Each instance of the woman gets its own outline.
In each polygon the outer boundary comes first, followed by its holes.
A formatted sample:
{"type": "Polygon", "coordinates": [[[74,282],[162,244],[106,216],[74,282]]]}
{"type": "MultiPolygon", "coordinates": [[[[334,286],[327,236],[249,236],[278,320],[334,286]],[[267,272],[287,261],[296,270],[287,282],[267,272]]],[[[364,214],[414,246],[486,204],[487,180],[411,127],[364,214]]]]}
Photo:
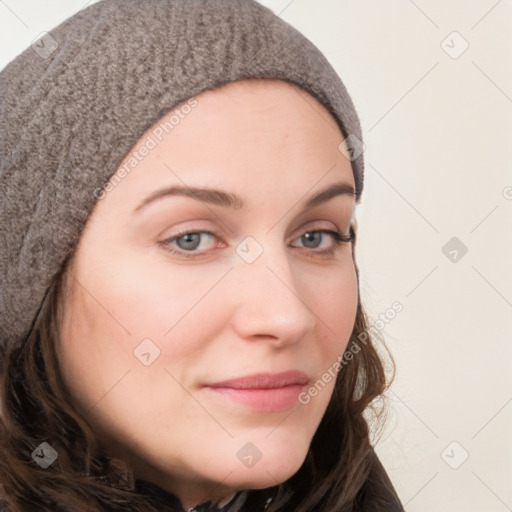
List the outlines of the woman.
{"type": "Polygon", "coordinates": [[[362,193],[363,169],[359,120],[349,95],[331,66],[307,39],[267,9],[250,0],[104,0],[73,16],[8,65],[2,73],[1,272],[2,421],[0,479],[5,510],[154,511],[357,511],[404,510],[369,441],[369,426],[363,414],[388,386],[382,364],[372,344],[358,290],[354,211],[362,193]]]}

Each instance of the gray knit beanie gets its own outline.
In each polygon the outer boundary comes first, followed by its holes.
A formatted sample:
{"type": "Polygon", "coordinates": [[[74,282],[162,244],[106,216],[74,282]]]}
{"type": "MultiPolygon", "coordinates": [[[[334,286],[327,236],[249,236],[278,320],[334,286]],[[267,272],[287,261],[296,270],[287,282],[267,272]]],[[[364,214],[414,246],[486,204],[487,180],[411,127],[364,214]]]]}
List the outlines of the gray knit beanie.
{"type": "Polygon", "coordinates": [[[336,119],[346,140],[353,169],[358,201],[363,188],[363,161],[360,124],[353,104],[341,80],[324,56],[309,40],[267,8],[252,0],[103,0],[79,12],[45,35],[11,62],[0,74],[1,107],[0,114],[0,354],[23,343],[30,332],[51,283],[77,242],[102,189],[141,136],[164,115],[189,98],[226,83],[251,77],[281,79],[297,85],[317,98],[336,119]]]}

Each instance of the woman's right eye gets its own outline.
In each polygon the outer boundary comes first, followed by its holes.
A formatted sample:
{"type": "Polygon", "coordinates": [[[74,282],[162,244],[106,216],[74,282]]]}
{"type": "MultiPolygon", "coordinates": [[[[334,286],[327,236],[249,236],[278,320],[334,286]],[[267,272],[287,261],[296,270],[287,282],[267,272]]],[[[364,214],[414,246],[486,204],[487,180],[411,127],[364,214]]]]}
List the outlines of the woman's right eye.
{"type": "Polygon", "coordinates": [[[217,236],[209,231],[204,230],[200,231],[188,231],[179,233],[172,237],[160,242],[165,249],[173,254],[190,258],[198,257],[198,254],[190,253],[190,251],[194,251],[199,247],[201,239],[201,235],[205,234],[215,238],[217,236]],[[172,244],[178,244],[178,250],[174,249],[172,244]]]}

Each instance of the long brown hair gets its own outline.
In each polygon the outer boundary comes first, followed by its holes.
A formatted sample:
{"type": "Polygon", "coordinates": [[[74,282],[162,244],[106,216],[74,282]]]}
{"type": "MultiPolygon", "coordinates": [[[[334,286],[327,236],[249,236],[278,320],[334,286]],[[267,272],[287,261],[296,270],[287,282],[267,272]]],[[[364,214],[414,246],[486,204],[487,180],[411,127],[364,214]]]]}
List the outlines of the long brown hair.
{"type": "MultiPolygon", "coordinates": [[[[61,376],[54,347],[58,338],[68,264],[64,264],[49,288],[32,329],[24,344],[5,355],[1,384],[2,416],[0,420],[0,510],[3,502],[8,512],[43,511],[78,511],[82,512],[125,511],[141,511],[154,512],[166,510],[165,504],[137,491],[132,462],[120,456],[114,456],[95,434],[84,416],[75,408],[61,376]],[[31,455],[36,447],[45,441],[58,452],[58,458],[45,470],[34,462],[31,455]]],[[[359,295],[357,313],[351,337],[345,353],[352,350],[353,358],[338,372],[331,401],[313,439],[303,465],[290,479],[276,487],[276,497],[267,512],[355,512],[366,497],[371,497],[373,503],[386,503],[394,492],[385,476],[370,442],[370,425],[363,415],[364,411],[373,413],[372,428],[381,429],[387,410],[383,395],[392,382],[395,374],[394,361],[384,342],[380,340],[389,357],[393,375],[387,383],[384,362],[375,347],[379,332],[370,331],[370,324],[359,295]]],[[[352,253],[354,258],[355,232],[352,228],[352,253]]],[[[359,272],[354,260],[359,284],[359,272]]]]}

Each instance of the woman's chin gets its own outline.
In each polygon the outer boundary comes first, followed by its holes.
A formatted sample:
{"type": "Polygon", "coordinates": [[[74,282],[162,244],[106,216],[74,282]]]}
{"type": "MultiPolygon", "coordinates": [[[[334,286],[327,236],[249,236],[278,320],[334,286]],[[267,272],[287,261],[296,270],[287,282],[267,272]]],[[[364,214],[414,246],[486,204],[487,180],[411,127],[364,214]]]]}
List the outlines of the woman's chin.
{"type": "Polygon", "coordinates": [[[257,453],[251,454],[252,447],[248,447],[246,451],[236,456],[241,460],[234,467],[231,461],[223,461],[226,466],[218,471],[224,471],[224,474],[231,472],[229,477],[226,480],[231,487],[241,489],[261,489],[277,485],[287,480],[291,477],[299,470],[303,463],[307,454],[307,450],[284,451],[277,449],[271,452],[267,450],[259,456],[257,453]]]}

